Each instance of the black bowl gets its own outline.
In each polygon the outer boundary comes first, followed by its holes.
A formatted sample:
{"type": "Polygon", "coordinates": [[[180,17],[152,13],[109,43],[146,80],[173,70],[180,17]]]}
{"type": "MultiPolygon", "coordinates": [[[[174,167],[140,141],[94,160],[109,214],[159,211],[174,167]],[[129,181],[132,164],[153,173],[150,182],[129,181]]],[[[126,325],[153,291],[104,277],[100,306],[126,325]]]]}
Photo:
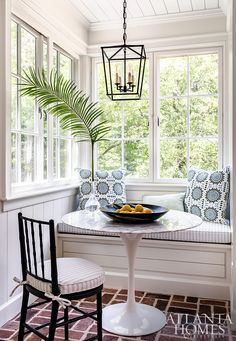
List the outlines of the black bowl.
{"type": "MultiPolygon", "coordinates": [[[[119,207],[116,205],[113,206],[112,204],[100,208],[101,212],[110,218],[117,221],[128,223],[148,223],[154,221],[158,219],[166,213],[169,211],[165,208],[161,206],[159,206],[148,204],[146,204],[142,205],[146,208],[150,208],[153,212],[154,213],[120,213],[116,212],[119,207]]],[[[133,207],[135,207],[136,203],[127,203],[129,204],[133,207]]]]}

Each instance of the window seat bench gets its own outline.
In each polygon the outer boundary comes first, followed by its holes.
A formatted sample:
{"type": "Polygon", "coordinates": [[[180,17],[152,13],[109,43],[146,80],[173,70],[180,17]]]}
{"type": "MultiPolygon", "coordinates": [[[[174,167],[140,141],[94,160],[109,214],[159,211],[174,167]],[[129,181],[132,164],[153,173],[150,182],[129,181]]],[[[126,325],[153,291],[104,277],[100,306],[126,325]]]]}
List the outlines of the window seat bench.
{"type": "MultiPolygon", "coordinates": [[[[137,251],[136,268],[136,286],[137,290],[143,290],[153,292],[204,297],[208,297],[218,299],[229,299],[230,293],[231,251],[231,226],[204,222],[199,226],[185,231],[147,235],[142,239],[137,251]]],[[[101,233],[96,234],[92,232],[70,227],[59,222],[58,227],[58,252],[60,256],[67,257],[81,257],[95,262],[103,267],[106,272],[106,279],[105,286],[113,288],[123,288],[127,287],[127,259],[124,247],[121,240],[118,236],[101,233]]]]}
{"type": "MultiPolygon", "coordinates": [[[[226,244],[231,244],[231,228],[229,225],[225,225],[221,224],[208,222],[204,221],[201,225],[191,229],[180,231],[176,231],[164,233],[156,233],[148,234],[144,235],[143,239],[162,240],[174,241],[191,242],[207,243],[226,244]]],[[[61,222],[58,226],[58,233],[78,235],[92,235],[108,237],[109,236],[114,237],[119,235],[105,232],[96,232],[72,227],[61,222]]]]}

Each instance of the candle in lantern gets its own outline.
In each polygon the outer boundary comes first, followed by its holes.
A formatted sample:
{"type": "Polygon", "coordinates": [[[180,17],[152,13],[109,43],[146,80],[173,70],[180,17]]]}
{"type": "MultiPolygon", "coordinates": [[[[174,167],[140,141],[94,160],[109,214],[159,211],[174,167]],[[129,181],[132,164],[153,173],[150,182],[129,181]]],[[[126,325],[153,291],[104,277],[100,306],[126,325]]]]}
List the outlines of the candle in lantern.
{"type": "Polygon", "coordinates": [[[119,76],[117,71],[116,74],[116,83],[119,83],[119,76]]]}
{"type": "Polygon", "coordinates": [[[131,83],[131,72],[128,72],[128,82],[131,83]]]}

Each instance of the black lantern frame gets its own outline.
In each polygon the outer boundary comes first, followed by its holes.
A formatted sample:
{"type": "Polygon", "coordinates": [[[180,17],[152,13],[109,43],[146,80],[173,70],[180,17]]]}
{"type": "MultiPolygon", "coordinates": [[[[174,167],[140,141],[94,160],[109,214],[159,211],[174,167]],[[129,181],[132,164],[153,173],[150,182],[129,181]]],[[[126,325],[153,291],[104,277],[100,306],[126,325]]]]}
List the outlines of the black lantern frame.
{"type": "Polygon", "coordinates": [[[137,100],[141,99],[143,84],[145,70],[146,60],[146,54],[145,50],[144,45],[130,45],[126,44],[127,37],[126,30],[126,18],[127,16],[126,11],[127,5],[126,0],[124,0],[123,5],[123,16],[124,20],[123,27],[124,30],[123,37],[124,44],[122,45],[109,46],[101,47],[102,53],[104,73],[105,80],[106,92],[107,96],[113,101],[126,100],[137,100]],[[132,66],[132,60],[136,65],[138,61],[138,71],[135,78],[133,72],[128,72],[128,64],[132,66]],[[118,62],[122,62],[122,69],[120,73],[114,72],[113,66],[118,62]]]}

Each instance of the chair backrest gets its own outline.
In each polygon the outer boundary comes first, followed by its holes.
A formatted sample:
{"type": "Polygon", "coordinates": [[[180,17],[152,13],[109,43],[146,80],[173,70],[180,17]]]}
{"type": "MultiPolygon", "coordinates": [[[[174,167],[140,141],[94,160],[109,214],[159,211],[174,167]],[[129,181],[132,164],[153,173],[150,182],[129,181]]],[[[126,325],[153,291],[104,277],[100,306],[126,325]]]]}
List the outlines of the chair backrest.
{"type": "Polygon", "coordinates": [[[29,218],[23,216],[22,213],[18,213],[19,231],[21,258],[23,280],[25,281],[28,274],[33,277],[44,282],[50,282],[52,287],[52,292],[55,296],[59,294],[58,277],[57,271],[56,250],[54,222],[53,220],[45,221],[37,220],[29,218]],[[50,278],[46,277],[45,268],[45,264],[44,239],[48,234],[50,245],[50,259],[47,261],[50,262],[50,278]]]}

